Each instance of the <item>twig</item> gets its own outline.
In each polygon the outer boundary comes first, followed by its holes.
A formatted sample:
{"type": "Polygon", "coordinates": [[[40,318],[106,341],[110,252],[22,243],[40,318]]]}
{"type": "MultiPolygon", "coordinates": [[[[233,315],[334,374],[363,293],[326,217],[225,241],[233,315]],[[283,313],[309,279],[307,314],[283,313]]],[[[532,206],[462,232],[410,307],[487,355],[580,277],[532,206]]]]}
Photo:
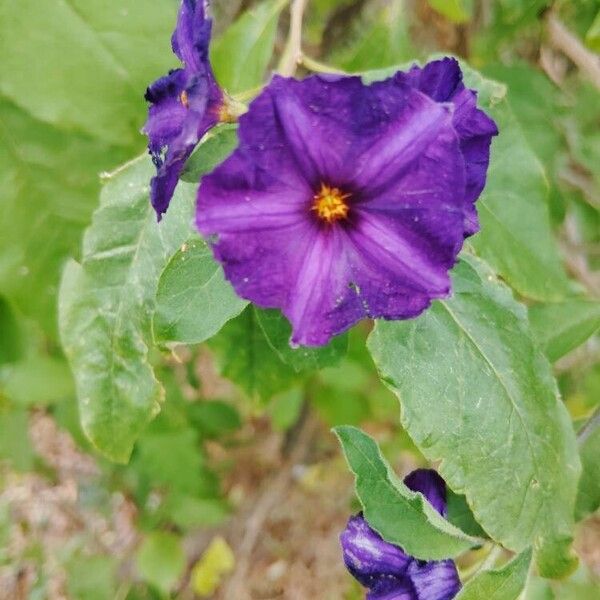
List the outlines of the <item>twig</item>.
{"type": "Polygon", "coordinates": [[[591,416],[581,428],[577,435],[578,442],[581,447],[586,441],[600,425],[600,407],[598,407],[591,416]]]}
{"type": "Polygon", "coordinates": [[[288,38],[281,62],[278,70],[283,76],[292,77],[295,73],[297,68],[300,63],[302,54],[302,28],[303,16],[308,0],[293,0],[291,8],[290,28],[288,38]]]}
{"type": "Polygon", "coordinates": [[[287,460],[274,478],[265,483],[262,493],[258,496],[251,513],[245,521],[245,527],[241,543],[235,548],[236,560],[236,570],[225,586],[222,597],[229,599],[244,600],[249,597],[247,586],[248,573],[250,569],[253,552],[264,525],[271,511],[281,500],[293,478],[293,467],[304,460],[317,427],[317,422],[308,413],[302,422],[295,438],[291,442],[287,460]]]}
{"type": "Polygon", "coordinates": [[[576,35],[569,31],[556,14],[551,11],[546,15],[546,24],[550,44],[569,58],[588,79],[600,90],[600,58],[594,53],[586,48],[576,35]]]}

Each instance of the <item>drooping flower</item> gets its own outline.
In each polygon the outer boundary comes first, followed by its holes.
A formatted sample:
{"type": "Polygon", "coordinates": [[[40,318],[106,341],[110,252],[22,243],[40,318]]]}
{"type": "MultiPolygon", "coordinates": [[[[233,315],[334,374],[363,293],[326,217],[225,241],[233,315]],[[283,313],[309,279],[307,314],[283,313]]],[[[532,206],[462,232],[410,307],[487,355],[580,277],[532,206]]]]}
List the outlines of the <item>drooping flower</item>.
{"type": "MultiPolygon", "coordinates": [[[[350,518],[346,528],[340,537],[345,564],[349,571],[368,591],[366,600],[449,600],[457,594],[461,586],[456,566],[452,560],[432,561],[422,561],[410,556],[399,547],[386,541],[368,525],[361,513],[350,518]]],[[[446,494],[445,483],[435,471],[421,469],[412,472],[405,480],[406,485],[411,489],[422,493],[439,513],[445,516],[446,510],[446,494]]]]}
{"type": "Polygon", "coordinates": [[[146,99],[150,104],[148,119],[143,129],[149,140],[148,148],[158,172],[151,182],[151,201],[159,219],[167,210],[185,162],[202,136],[221,120],[228,120],[227,99],[215,80],[209,60],[208,52],[211,35],[212,21],[206,17],[207,3],[203,0],[182,0],[176,27],[172,37],[172,49],[183,64],[183,68],[173,70],[150,85],[146,92],[146,99]]]}
{"type": "Polygon", "coordinates": [[[321,345],[363,318],[407,319],[418,315],[436,298],[446,297],[450,290],[449,272],[466,237],[478,229],[474,204],[485,182],[491,137],[497,133],[495,123],[476,107],[475,94],[464,87],[458,62],[446,58],[366,86],[359,77],[312,76],[300,81],[276,76],[240,120],[238,149],[202,181],[198,194],[197,225],[201,233],[212,237],[214,253],[238,294],[262,307],[281,309],[293,326],[291,344],[321,345]]]}

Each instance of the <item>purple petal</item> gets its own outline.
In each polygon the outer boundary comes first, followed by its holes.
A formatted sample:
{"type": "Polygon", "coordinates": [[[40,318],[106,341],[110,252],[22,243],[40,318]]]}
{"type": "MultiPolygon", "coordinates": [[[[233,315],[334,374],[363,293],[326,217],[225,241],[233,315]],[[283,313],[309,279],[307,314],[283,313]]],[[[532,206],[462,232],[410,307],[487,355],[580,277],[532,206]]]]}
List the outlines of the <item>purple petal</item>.
{"type": "Polygon", "coordinates": [[[162,163],[161,153],[163,148],[172,142],[181,132],[188,111],[181,101],[181,95],[185,89],[187,81],[187,76],[184,70],[178,69],[159,79],[150,86],[146,93],[146,100],[152,103],[149,109],[148,119],[142,131],[149,137],[149,149],[156,163],[162,163]]]}
{"type": "Polygon", "coordinates": [[[410,580],[406,576],[400,579],[393,577],[381,577],[373,586],[366,596],[366,600],[419,600],[419,599],[410,580]]]}
{"type": "Polygon", "coordinates": [[[212,21],[206,18],[205,0],[182,0],[176,27],[172,37],[172,49],[188,69],[195,71],[200,70],[204,64],[208,64],[208,51],[211,35],[212,21]]]}
{"type": "Polygon", "coordinates": [[[428,562],[413,560],[408,568],[407,573],[414,588],[416,600],[449,600],[455,597],[461,588],[461,584],[455,563],[451,560],[428,562]]]}
{"type": "Polygon", "coordinates": [[[446,516],[446,484],[440,475],[435,471],[431,469],[418,469],[411,472],[404,480],[407,487],[416,492],[421,492],[430,503],[442,516],[446,516]]]}
{"type": "Polygon", "coordinates": [[[465,218],[465,236],[471,235],[479,229],[477,215],[474,204],[484,188],[489,161],[491,138],[499,133],[495,122],[476,106],[476,93],[464,87],[459,63],[452,57],[428,63],[424,68],[413,66],[408,73],[399,73],[396,77],[397,81],[414,87],[438,102],[452,102],[455,106],[453,123],[460,140],[461,151],[465,160],[467,181],[464,206],[465,218]]]}
{"type": "Polygon", "coordinates": [[[357,78],[312,77],[299,81],[275,77],[240,120],[238,148],[229,159],[204,178],[198,194],[197,227],[203,235],[214,237],[214,252],[238,294],[263,307],[280,308],[293,325],[292,344],[321,345],[362,318],[411,318],[426,309],[432,300],[449,294],[448,274],[464,241],[465,167],[450,105],[436,103],[428,96],[395,79],[367,86],[357,78]],[[313,210],[321,185],[339,187],[349,206],[343,221],[322,222],[313,210]]]}
{"type": "Polygon", "coordinates": [[[400,580],[404,578],[404,574],[412,559],[398,547],[383,540],[380,535],[369,526],[361,513],[350,518],[347,525],[340,538],[345,563],[348,569],[358,581],[366,587],[373,588],[380,580],[391,577],[395,577],[400,580]]]}

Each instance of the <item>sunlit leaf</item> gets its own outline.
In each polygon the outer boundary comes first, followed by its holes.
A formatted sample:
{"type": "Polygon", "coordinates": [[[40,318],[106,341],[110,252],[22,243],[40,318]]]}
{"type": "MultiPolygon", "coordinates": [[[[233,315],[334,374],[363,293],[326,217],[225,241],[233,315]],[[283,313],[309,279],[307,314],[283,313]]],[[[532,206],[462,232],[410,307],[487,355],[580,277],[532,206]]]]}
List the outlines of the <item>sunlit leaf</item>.
{"type": "Polygon", "coordinates": [[[436,303],[421,317],[408,321],[378,322],[369,339],[369,347],[382,378],[398,396],[402,405],[402,422],[421,451],[431,460],[441,460],[440,472],[453,490],[466,495],[476,519],[490,536],[517,553],[534,544],[538,553],[538,565],[545,575],[562,576],[574,566],[567,552],[572,536],[574,502],[580,467],[572,426],[558,394],[549,364],[535,343],[527,322],[525,309],[479,260],[470,259],[458,265],[454,272],[452,298],[436,303]],[[499,489],[511,490],[510,494],[498,493],[499,489]]]}

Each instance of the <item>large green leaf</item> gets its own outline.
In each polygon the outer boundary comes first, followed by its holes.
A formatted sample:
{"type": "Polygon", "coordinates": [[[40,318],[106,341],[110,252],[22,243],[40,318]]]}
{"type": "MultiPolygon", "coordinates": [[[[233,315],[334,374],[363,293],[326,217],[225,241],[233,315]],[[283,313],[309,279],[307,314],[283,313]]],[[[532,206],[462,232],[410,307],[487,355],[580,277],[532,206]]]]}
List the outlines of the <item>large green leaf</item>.
{"type": "Polygon", "coordinates": [[[75,375],[83,429],[97,448],[113,460],[126,461],[139,432],[158,410],[162,392],[148,359],[148,344],[150,337],[150,324],[158,278],[167,261],[188,237],[194,197],[193,185],[180,184],[165,218],[158,224],[148,199],[149,180],[154,170],[149,159],[143,158],[132,162],[110,176],[102,191],[100,205],[84,238],[82,264],[71,261],[65,270],[60,292],[60,329],[63,346],[75,375]]]}
{"type": "Polygon", "coordinates": [[[81,232],[87,223],[96,204],[99,187],[98,173],[115,165],[126,156],[122,150],[80,134],[62,132],[31,117],[13,104],[0,97],[0,187],[3,191],[0,206],[0,292],[10,299],[19,312],[39,323],[49,336],[56,337],[56,293],[61,268],[67,257],[76,253],[79,247],[81,232]]]}
{"type": "Polygon", "coordinates": [[[348,334],[343,334],[334,338],[325,347],[290,347],[290,341],[292,329],[290,324],[279,310],[266,310],[254,309],[258,322],[269,344],[283,362],[291,366],[297,371],[314,370],[337,364],[347,350],[348,342],[348,334]]]}
{"type": "Polygon", "coordinates": [[[0,91],[18,105],[40,120],[67,128],[75,128],[117,145],[129,145],[142,142],[138,131],[144,120],[145,106],[142,98],[145,87],[177,62],[170,49],[170,35],[175,23],[176,3],[171,0],[153,0],[150,10],[147,2],[138,0],[22,0],[18,2],[0,0],[0,53],[3,65],[0,74],[0,91]]]}
{"type": "Polygon", "coordinates": [[[216,350],[222,374],[237,384],[251,397],[258,397],[264,400],[268,399],[278,392],[292,386],[297,378],[296,372],[289,366],[284,363],[270,345],[259,323],[256,307],[248,306],[241,315],[230,321],[225,325],[219,334],[210,340],[210,345],[216,350]]]}
{"type": "Polygon", "coordinates": [[[529,314],[532,328],[549,359],[554,362],[584,342],[600,328],[600,303],[584,299],[574,298],[558,303],[541,304],[530,307],[529,314]]]}
{"type": "Polygon", "coordinates": [[[221,267],[214,259],[211,251],[204,241],[197,237],[187,242],[171,259],[160,276],[156,299],[156,310],[153,323],[155,341],[159,343],[181,343],[190,344],[202,342],[216,334],[226,322],[239,314],[247,304],[247,301],[240,299],[226,280],[221,267]]]}
{"type": "Polygon", "coordinates": [[[349,426],[343,426],[333,429],[341,444],[350,467],[356,478],[356,491],[363,508],[365,517],[371,526],[386,540],[400,546],[409,554],[423,560],[435,560],[453,557],[476,545],[477,541],[464,533],[444,519],[420,493],[413,492],[398,478],[382,455],[375,441],[359,429],[349,426]]]}
{"type": "Polygon", "coordinates": [[[538,564],[544,575],[561,576],[573,566],[568,551],[572,535],[574,501],[580,468],[574,433],[567,413],[559,398],[549,363],[533,341],[524,308],[479,260],[469,259],[456,266],[453,278],[453,298],[436,303],[421,317],[410,321],[378,322],[367,343],[382,378],[399,397],[402,405],[402,422],[421,451],[431,460],[441,460],[440,471],[453,490],[466,496],[477,520],[490,536],[510,549],[519,552],[533,544],[538,551],[538,564]]]}
{"type": "Polygon", "coordinates": [[[270,0],[262,3],[245,13],[219,38],[214,43],[211,50],[211,61],[218,81],[229,93],[236,93],[255,88],[263,82],[265,77],[265,72],[272,56],[279,15],[282,9],[287,4],[287,0],[270,0]]]}
{"type": "Polygon", "coordinates": [[[532,553],[530,548],[519,555],[500,569],[480,572],[471,579],[466,584],[456,597],[456,600],[517,600],[523,591],[527,582],[531,563],[532,553]]]}

